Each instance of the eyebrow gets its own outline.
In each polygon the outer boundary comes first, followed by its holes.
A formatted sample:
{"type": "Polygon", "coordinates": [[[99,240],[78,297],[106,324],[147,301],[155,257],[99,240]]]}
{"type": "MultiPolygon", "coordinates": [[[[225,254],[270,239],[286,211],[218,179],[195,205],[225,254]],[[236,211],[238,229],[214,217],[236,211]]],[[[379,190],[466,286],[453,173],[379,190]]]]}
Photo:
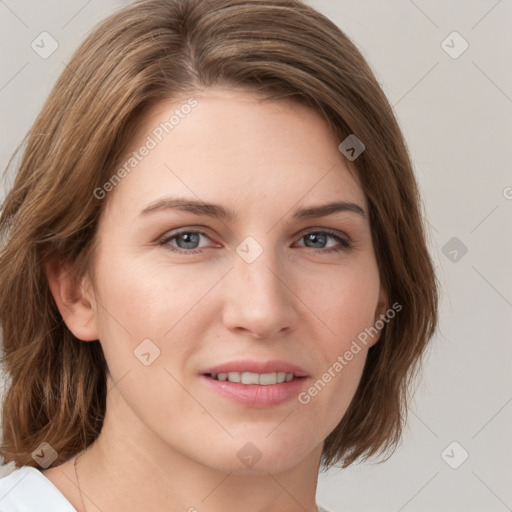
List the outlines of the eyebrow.
{"type": "MultiPolygon", "coordinates": [[[[138,214],[138,218],[144,217],[154,212],[173,209],[190,213],[197,215],[215,218],[225,221],[229,221],[236,218],[236,212],[219,204],[205,202],[192,199],[188,199],[171,197],[166,197],[155,201],[151,203],[138,214]]],[[[366,219],[367,215],[364,209],[359,205],[353,202],[347,201],[335,201],[321,205],[317,205],[297,209],[292,216],[292,220],[297,220],[317,218],[328,216],[340,212],[349,212],[357,214],[366,219]]]]}

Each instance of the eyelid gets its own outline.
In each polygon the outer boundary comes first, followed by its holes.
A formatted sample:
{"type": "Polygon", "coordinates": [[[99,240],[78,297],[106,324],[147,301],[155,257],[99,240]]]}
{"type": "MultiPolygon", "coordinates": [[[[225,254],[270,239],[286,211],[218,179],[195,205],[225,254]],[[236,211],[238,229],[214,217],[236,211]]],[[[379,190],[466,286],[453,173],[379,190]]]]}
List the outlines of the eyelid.
{"type": "MultiPolygon", "coordinates": [[[[168,232],[161,237],[158,238],[157,243],[164,244],[169,243],[169,241],[182,234],[187,233],[196,233],[205,237],[212,241],[212,237],[206,232],[201,229],[192,227],[188,227],[184,228],[177,228],[177,230],[172,230],[168,232]]],[[[183,249],[183,251],[190,252],[199,249],[193,249],[187,250],[183,249]]],[[[177,249],[178,252],[181,249],[177,249]]]]}
{"type": "MultiPolygon", "coordinates": [[[[173,229],[168,231],[158,238],[158,240],[175,236],[183,233],[192,232],[196,232],[210,238],[212,236],[208,234],[209,228],[205,226],[192,225],[173,229]]],[[[342,237],[346,237],[349,241],[351,239],[350,235],[345,231],[335,228],[316,226],[310,226],[302,229],[292,236],[295,238],[302,236],[312,232],[325,232],[335,234],[342,237]]]]}
{"type": "Polygon", "coordinates": [[[313,232],[316,233],[322,232],[339,236],[339,237],[348,239],[346,240],[351,242],[351,237],[344,231],[338,229],[326,227],[318,227],[312,226],[314,227],[309,227],[302,230],[297,235],[301,237],[313,232]]]}
{"type": "MultiPolygon", "coordinates": [[[[320,253],[339,252],[348,251],[354,249],[355,245],[350,236],[346,233],[337,229],[322,227],[309,227],[303,229],[294,235],[294,239],[298,238],[297,242],[302,240],[307,234],[316,233],[321,233],[338,240],[338,247],[316,248],[310,248],[301,246],[320,253]]],[[[207,247],[192,249],[182,249],[170,246],[170,241],[184,233],[195,233],[203,236],[213,241],[209,234],[205,231],[201,231],[202,228],[190,226],[189,227],[177,228],[168,232],[158,239],[158,244],[164,246],[168,246],[167,249],[178,254],[197,254],[203,252],[203,250],[212,247],[207,247]]]]}

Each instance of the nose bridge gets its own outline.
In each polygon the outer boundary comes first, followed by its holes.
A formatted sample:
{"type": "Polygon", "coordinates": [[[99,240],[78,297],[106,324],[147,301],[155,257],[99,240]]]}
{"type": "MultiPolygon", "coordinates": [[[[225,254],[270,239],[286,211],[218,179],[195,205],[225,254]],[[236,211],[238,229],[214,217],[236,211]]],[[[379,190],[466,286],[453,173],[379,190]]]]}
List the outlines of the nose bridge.
{"type": "Polygon", "coordinates": [[[282,282],[284,275],[283,266],[275,250],[271,246],[265,247],[249,237],[237,247],[232,270],[229,275],[229,283],[227,289],[224,319],[227,326],[231,328],[242,328],[252,332],[259,337],[267,337],[289,326],[291,319],[291,310],[292,306],[289,289],[282,282]]]}
{"type": "MultiPolygon", "coordinates": [[[[279,273],[278,268],[280,264],[273,248],[267,248],[255,256],[253,255],[254,259],[247,260],[240,256],[235,264],[235,270],[239,276],[242,282],[249,286],[255,296],[259,291],[273,296],[280,284],[276,277],[279,273]]],[[[255,251],[252,247],[249,251],[255,251]]]]}
{"type": "Polygon", "coordinates": [[[234,265],[234,270],[240,281],[241,287],[245,286],[249,295],[255,302],[262,301],[263,303],[275,300],[283,295],[282,284],[276,276],[283,272],[282,265],[276,252],[268,241],[265,248],[253,240],[248,240],[239,245],[237,252],[238,257],[234,265]]]}

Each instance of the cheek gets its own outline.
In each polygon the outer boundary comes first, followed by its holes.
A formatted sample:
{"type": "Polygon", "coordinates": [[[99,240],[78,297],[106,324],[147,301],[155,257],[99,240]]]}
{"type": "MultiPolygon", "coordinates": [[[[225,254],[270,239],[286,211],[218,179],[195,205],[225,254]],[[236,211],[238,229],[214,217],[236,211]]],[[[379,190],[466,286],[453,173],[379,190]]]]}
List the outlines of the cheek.
{"type": "Polygon", "coordinates": [[[99,268],[98,275],[100,293],[98,297],[101,305],[98,310],[103,328],[107,328],[114,323],[120,324],[132,335],[161,338],[173,328],[200,299],[211,285],[200,280],[189,272],[184,272],[178,265],[166,264],[149,264],[143,258],[129,257],[118,253],[118,257],[105,258],[98,263],[99,268]]]}
{"type": "Polygon", "coordinates": [[[309,403],[316,410],[316,414],[324,417],[327,429],[334,429],[342,418],[354,396],[362,375],[370,344],[365,343],[364,333],[374,325],[376,309],[378,302],[380,282],[376,263],[371,258],[356,265],[336,269],[324,282],[324,286],[317,286],[311,300],[317,316],[321,321],[321,326],[317,332],[318,345],[322,360],[322,369],[304,396],[302,403],[309,403]]]}
{"type": "Polygon", "coordinates": [[[358,279],[357,274],[350,277],[339,276],[337,280],[332,280],[329,286],[317,291],[323,291],[322,298],[318,294],[318,316],[324,325],[317,331],[317,347],[322,360],[321,369],[299,400],[301,404],[310,407],[315,417],[324,417],[324,428],[327,433],[331,432],[341,421],[355,394],[361,379],[370,345],[362,341],[361,333],[373,325],[378,295],[378,284],[371,279],[358,279]]]}
{"type": "MultiPolygon", "coordinates": [[[[166,368],[176,373],[181,362],[189,360],[198,347],[194,340],[200,340],[209,319],[205,309],[208,293],[219,279],[217,275],[199,275],[198,269],[193,266],[186,268],[164,262],[149,263],[142,258],[111,253],[109,258],[98,259],[98,324],[99,336],[109,368],[114,378],[121,377],[130,370],[133,376],[143,371],[147,383],[149,369],[166,368]],[[143,367],[141,357],[150,358],[151,366],[143,367]]],[[[152,386],[162,384],[155,381],[152,386]]]]}
{"type": "MultiPolygon", "coordinates": [[[[371,257],[357,264],[335,269],[324,275],[322,280],[316,280],[316,284],[312,287],[312,282],[306,284],[312,292],[308,292],[311,299],[311,308],[323,326],[325,354],[331,362],[335,357],[344,352],[359,335],[374,324],[379,297],[380,283],[377,265],[371,257]]],[[[306,293],[305,288],[302,297],[306,293]]]]}
{"type": "Polygon", "coordinates": [[[176,366],[187,359],[195,348],[187,340],[197,337],[193,330],[199,328],[191,320],[194,314],[193,307],[208,288],[207,283],[199,289],[192,287],[190,277],[179,271],[179,266],[169,266],[147,265],[143,260],[111,252],[109,258],[98,259],[97,276],[99,285],[98,310],[99,338],[114,382],[123,381],[119,388],[125,401],[143,417],[142,411],[150,411],[155,420],[167,418],[169,410],[192,411],[195,407],[182,392],[180,385],[171,376],[175,376],[182,381],[176,366]]]}

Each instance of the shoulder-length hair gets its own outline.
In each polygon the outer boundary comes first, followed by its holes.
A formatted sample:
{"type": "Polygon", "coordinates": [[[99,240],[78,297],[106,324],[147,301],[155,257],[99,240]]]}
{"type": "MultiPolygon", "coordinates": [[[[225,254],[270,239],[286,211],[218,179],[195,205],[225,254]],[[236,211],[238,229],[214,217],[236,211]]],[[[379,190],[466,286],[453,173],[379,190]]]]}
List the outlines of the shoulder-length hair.
{"type": "Polygon", "coordinates": [[[37,466],[31,453],[46,441],[58,452],[57,464],[63,463],[93,442],[102,428],[106,403],[106,362],[99,341],[80,343],[65,325],[50,290],[44,263],[56,253],[71,265],[76,280],[92,269],[97,225],[105,203],[94,192],[108,182],[115,170],[115,165],[145,113],[155,104],[215,85],[240,87],[259,94],[266,100],[293,99],[315,110],[328,124],[340,143],[353,134],[366,146],[364,152],[352,162],[368,202],[372,237],[382,284],[391,303],[401,304],[400,313],[383,327],[379,342],[370,348],[359,386],[345,416],[324,442],[322,465],[323,470],[341,461],[343,467],[378,454],[385,454],[398,446],[406,416],[412,380],[420,366],[421,357],[437,326],[438,284],[427,248],[420,198],[407,147],[391,107],[361,52],[333,22],[299,0],[138,0],[102,21],[76,50],[24,140],[24,152],[14,184],[6,198],[0,218],[0,323],[3,333],[3,369],[10,383],[4,396],[0,453],[6,463],[37,466]]]}

